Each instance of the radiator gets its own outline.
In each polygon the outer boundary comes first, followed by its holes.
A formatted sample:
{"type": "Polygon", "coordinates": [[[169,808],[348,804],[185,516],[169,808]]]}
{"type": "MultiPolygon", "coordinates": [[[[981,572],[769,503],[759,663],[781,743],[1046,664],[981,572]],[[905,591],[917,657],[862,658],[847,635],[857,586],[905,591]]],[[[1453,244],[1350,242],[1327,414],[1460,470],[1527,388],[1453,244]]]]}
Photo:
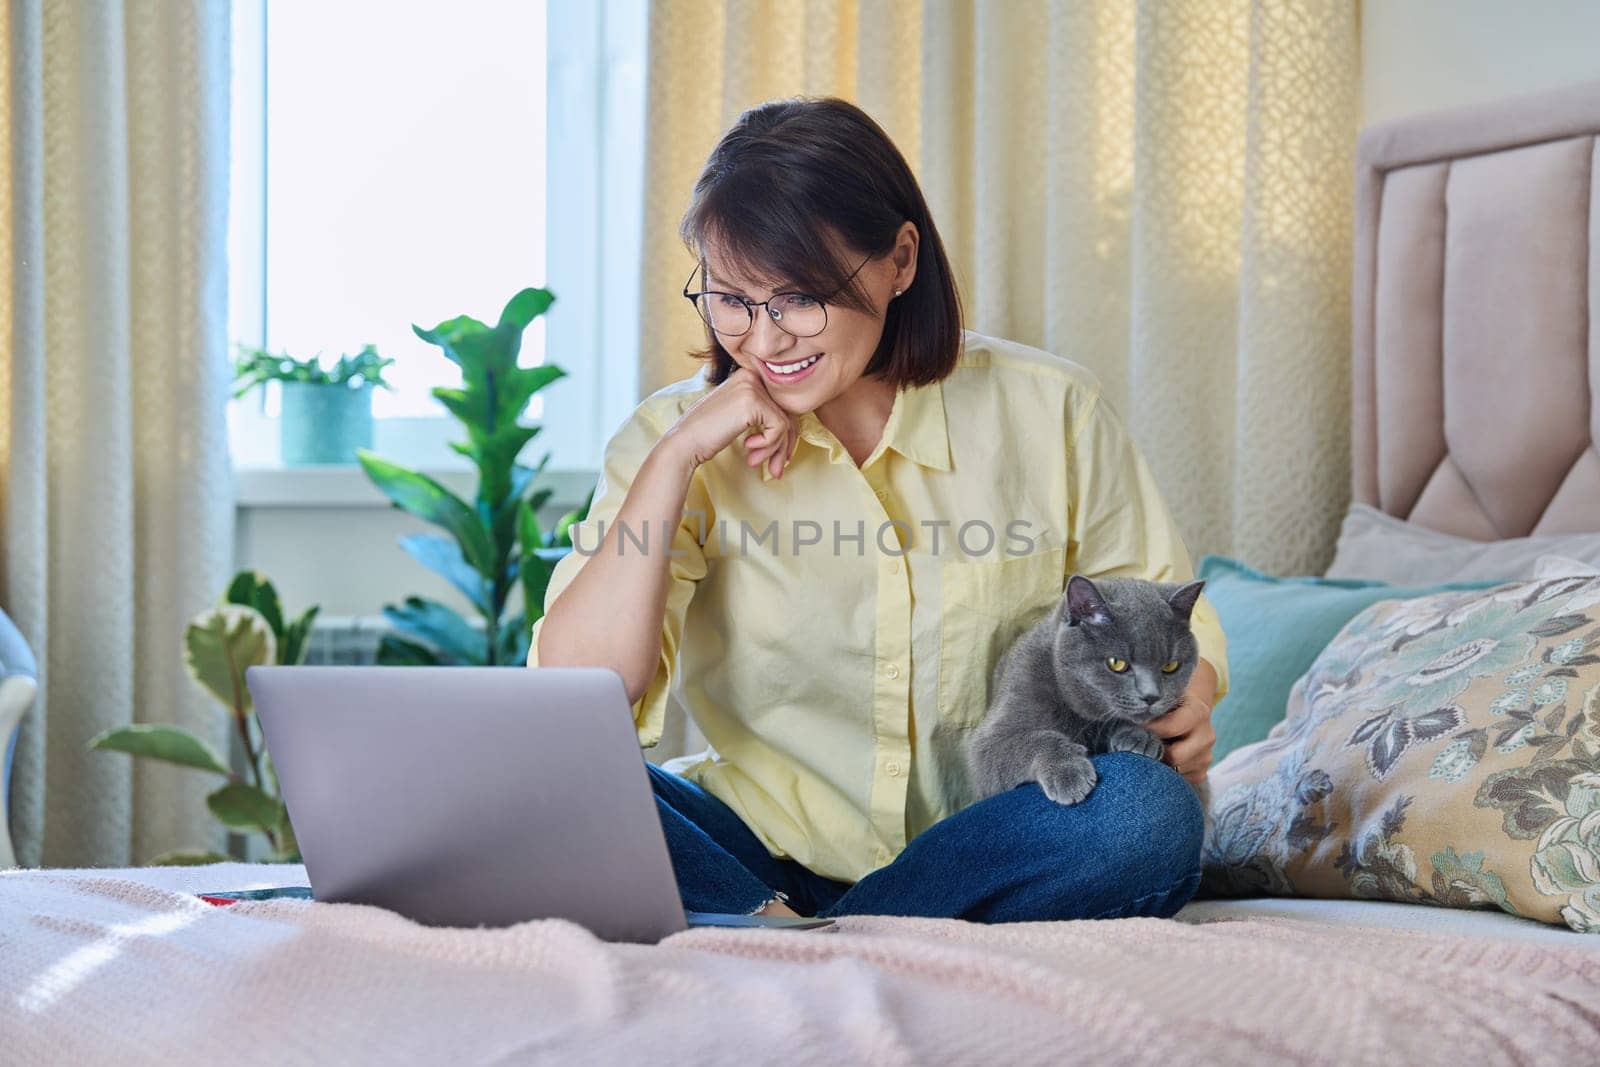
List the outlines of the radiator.
{"type": "Polygon", "coordinates": [[[319,617],[314,621],[304,661],[305,665],[371,665],[375,663],[378,646],[382,636],[394,628],[383,615],[368,616],[339,616],[319,617]]]}

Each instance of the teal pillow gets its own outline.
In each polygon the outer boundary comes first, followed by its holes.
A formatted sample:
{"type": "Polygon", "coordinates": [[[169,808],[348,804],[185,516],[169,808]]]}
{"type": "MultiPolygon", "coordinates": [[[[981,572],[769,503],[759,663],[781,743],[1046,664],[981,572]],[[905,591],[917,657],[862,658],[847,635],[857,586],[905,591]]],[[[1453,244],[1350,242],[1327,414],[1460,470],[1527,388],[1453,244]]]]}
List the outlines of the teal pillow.
{"type": "Polygon", "coordinates": [[[1378,581],[1307,576],[1277,577],[1264,574],[1232,558],[1209,554],[1201,560],[1197,576],[1206,581],[1204,595],[1216,609],[1226,635],[1229,690],[1213,710],[1212,722],[1217,735],[1212,762],[1217,762],[1234,749],[1264,739],[1273,726],[1283,719],[1290,690],[1347,622],[1366,607],[1380,600],[1413,598],[1445,591],[1489,588],[1506,582],[1493,580],[1416,586],[1398,586],[1378,581]]]}

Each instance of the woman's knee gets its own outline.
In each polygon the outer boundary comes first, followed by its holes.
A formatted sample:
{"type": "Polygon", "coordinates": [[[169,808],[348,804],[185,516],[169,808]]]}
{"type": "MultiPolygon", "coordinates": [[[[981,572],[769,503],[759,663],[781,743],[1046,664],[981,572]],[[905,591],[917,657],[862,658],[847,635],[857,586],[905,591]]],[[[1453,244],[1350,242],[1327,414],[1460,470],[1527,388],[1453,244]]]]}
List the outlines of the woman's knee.
{"type": "Polygon", "coordinates": [[[1098,890],[1092,894],[1094,906],[1078,913],[1082,918],[1103,915],[1169,915],[1184,904],[1198,887],[1203,831],[1203,813],[1193,789],[1175,770],[1150,757],[1121,752],[1091,757],[1097,772],[1096,784],[1084,800],[1073,806],[1056,805],[1038,791],[1037,798],[1046,809],[1047,841],[1041,842],[1047,863],[1064,877],[1073,878],[1069,872],[1097,872],[1098,890]]]}
{"type": "Polygon", "coordinates": [[[1127,752],[1093,756],[1098,778],[1090,793],[1075,805],[1060,805],[1049,799],[1034,782],[980,802],[963,814],[967,832],[981,830],[973,847],[989,856],[1003,854],[1011,858],[1005,874],[1009,892],[987,896],[985,908],[969,916],[989,921],[1004,921],[1171,915],[1192,897],[1199,884],[1203,818],[1195,792],[1177,772],[1156,760],[1127,752]]]}
{"type": "Polygon", "coordinates": [[[1205,814],[1194,788],[1176,770],[1157,760],[1122,751],[1092,757],[1099,779],[1087,802],[1100,798],[1100,818],[1095,821],[1104,834],[1103,847],[1120,854],[1129,873],[1139,873],[1151,893],[1199,874],[1205,814]]]}
{"type": "Polygon", "coordinates": [[[959,817],[990,822],[989,831],[1003,830],[1029,839],[1034,846],[1058,852],[1067,860],[1082,856],[1085,848],[1102,848],[1136,860],[1170,859],[1176,868],[1198,867],[1204,818],[1196,792],[1175,770],[1150,757],[1121,752],[1093,756],[1098,779],[1088,795],[1075,805],[1061,805],[1050,800],[1034,782],[980,802],[959,817]]]}

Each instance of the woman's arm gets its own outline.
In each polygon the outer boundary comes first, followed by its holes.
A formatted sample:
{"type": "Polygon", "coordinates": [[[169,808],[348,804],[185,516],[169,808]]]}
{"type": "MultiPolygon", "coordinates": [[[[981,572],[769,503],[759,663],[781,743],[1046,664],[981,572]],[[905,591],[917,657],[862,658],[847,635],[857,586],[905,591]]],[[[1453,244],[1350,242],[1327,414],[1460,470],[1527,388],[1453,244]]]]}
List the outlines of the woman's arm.
{"type": "Polygon", "coordinates": [[[545,666],[607,666],[621,675],[631,703],[637,703],[658,671],[670,576],[669,545],[662,532],[678,530],[696,464],[671,435],[662,437],[645,457],[617,513],[605,527],[603,540],[548,608],[538,636],[538,662],[545,666]],[[636,538],[648,538],[642,551],[635,540],[621,541],[623,528],[636,538]]]}
{"type": "Polygon", "coordinates": [[[796,442],[794,422],[772,401],[759,377],[738,370],[695,403],[664,433],[654,433],[638,414],[607,446],[606,491],[597,498],[589,520],[574,529],[574,539],[583,551],[567,557],[560,566],[578,570],[554,575],[528,662],[546,666],[604,666],[621,675],[631,703],[637,704],[662,674],[665,635],[675,643],[673,607],[679,624],[694,582],[705,574],[701,547],[685,523],[684,511],[697,467],[739,439],[745,449],[747,466],[766,463],[780,477],[796,442]],[[597,550],[581,537],[587,528],[598,528],[602,521],[605,529],[597,550]]]}
{"type": "Polygon", "coordinates": [[[1208,708],[1215,703],[1218,675],[1213,663],[1202,657],[1197,662],[1196,669],[1184,694],[1184,701],[1196,701],[1203,704],[1208,708]]]}

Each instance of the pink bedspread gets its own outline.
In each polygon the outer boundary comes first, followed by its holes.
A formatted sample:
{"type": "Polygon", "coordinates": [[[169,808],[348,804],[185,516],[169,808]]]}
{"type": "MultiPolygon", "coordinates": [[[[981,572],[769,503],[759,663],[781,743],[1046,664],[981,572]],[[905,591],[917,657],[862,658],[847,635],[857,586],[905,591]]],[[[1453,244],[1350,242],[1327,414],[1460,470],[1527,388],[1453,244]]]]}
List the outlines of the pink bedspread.
{"type": "Polygon", "coordinates": [[[983,927],[954,921],[858,918],[818,932],[689,931],[655,946],[610,945],[563,921],[537,921],[502,930],[434,929],[372,907],[276,901],[217,908],[153,881],[202,889],[241,885],[264,868],[227,865],[158,876],[130,871],[22,871],[0,874],[0,1059],[8,1063],[580,1062],[872,1064],[1505,1063],[1571,1065],[1600,1062],[1600,955],[1590,950],[1427,933],[1328,926],[1285,918],[1189,924],[1147,919],[983,927]]]}

